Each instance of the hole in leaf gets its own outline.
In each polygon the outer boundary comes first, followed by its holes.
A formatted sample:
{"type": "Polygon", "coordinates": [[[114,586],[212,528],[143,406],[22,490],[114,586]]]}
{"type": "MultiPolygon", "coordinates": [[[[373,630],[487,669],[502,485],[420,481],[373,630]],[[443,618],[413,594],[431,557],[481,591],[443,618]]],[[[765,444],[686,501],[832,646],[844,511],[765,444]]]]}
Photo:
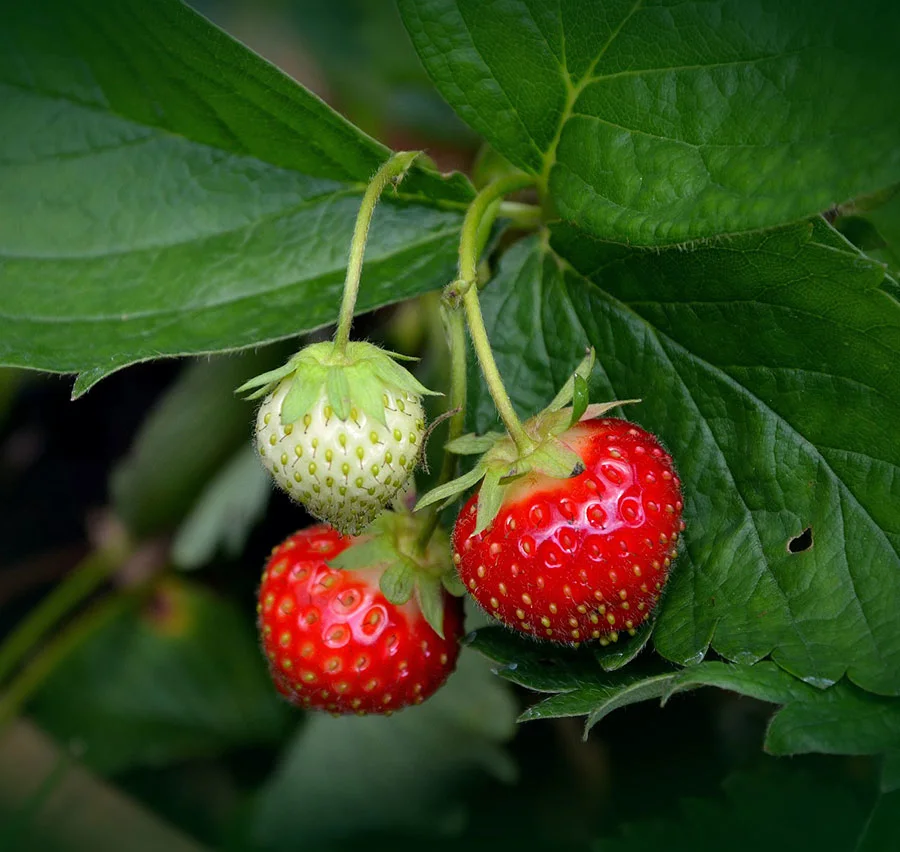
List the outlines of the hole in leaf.
{"type": "Polygon", "coordinates": [[[813,545],[812,527],[807,527],[803,532],[788,541],[787,548],[790,553],[799,553],[810,549],[813,545]]]}

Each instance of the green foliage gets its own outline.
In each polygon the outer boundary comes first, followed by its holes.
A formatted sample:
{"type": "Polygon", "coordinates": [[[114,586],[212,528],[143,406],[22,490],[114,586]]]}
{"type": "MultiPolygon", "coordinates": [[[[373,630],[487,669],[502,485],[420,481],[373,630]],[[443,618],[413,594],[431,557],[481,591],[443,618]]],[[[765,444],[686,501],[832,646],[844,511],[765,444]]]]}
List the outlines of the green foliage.
{"type": "MultiPolygon", "coordinates": [[[[389,153],[305,90],[175,0],[144,2],[38,0],[29,4],[6,4],[0,13],[0,125],[15,129],[0,140],[4,202],[0,215],[0,298],[0,363],[79,374],[76,395],[123,365],[156,357],[236,349],[295,334],[332,322],[356,210],[366,181],[389,153]]],[[[364,311],[442,285],[451,274],[459,203],[469,197],[468,183],[460,177],[447,181],[418,169],[395,200],[386,204],[373,230],[359,308],[364,311]]]]}
{"type": "MultiPolygon", "coordinates": [[[[537,411],[571,372],[575,358],[589,344],[600,354],[593,398],[643,398],[625,414],[657,434],[673,451],[686,493],[686,543],[676,566],[654,636],[655,647],[667,658],[682,665],[699,660],[710,647],[731,660],[748,664],[768,655],[797,677],[826,685],[846,675],[863,688],[885,694],[900,694],[900,641],[895,614],[900,606],[900,539],[897,526],[900,449],[892,435],[900,419],[900,396],[894,374],[900,350],[900,304],[884,290],[884,269],[861,254],[820,220],[690,251],[637,252],[594,241],[560,226],[549,247],[537,237],[521,241],[504,256],[496,278],[484,292],[483,310],[500,369],[521,412],[537,411]],[[814,546],[802,552],[790,552],[789,541],[811,527],[814,546]]],[[[483,390],[475,394],[478,427],[494,426],[493,410],[483,390]]]]}
{"type": "Polygon", "coordinates": [[[460,115],[501,153],[548,188],[558,215],[597,236],[630,244],[662,245],[773,226],[807,217],[832,205],[881,188],[900,179],[900,115],[883,107],[900,85],[894,35],[900,16],[892,0],[867,2],[865,14],[839,0],[811,0],[773,5],[754,0],[709,0],[692,3],[621,0],[596,4],[573,0],[550,5],[539,0],[515,0],[499,7],[479,0],[399,0],[405,23],[434,82],[460,115]]]}
{"type": "MultiPolygon", "coordinates": [[[[572,716],[586,716],[585,737],[595,725],[616,709],[647,700],[667,701],[676,693],[704,686],[713,686],[780,706],[767,726],[764,748],[771,753],[782,755],[806,753],[877,754],[900,747],[900,699],[874,695],[845,680],[824,689],[805,683],[769,661],[746,665],[707,661],[680,670],[646,655],[632,663],[646,643],[648,635],[638,635],[624,642],[623,647],[567,649],[530,641],[497,626],[478,629],[470,640],[474,647],[501,665],[496,672],[506,679],[539,693],[552,693],[522,713],[520,722],[572,716]]],[[[884,777],[893,779],[893,768],[888,768],[884,777]]]]}
{"type": "Polygon", "coordinates": [[[900,746],[900,699],[873,695],[858,688],[845,680],[822,690],[798,680],[768,661],[764,661],[752,666],[730,665],[710,661],[687,669],[672,682],[670,693],[703,685],[714,686],[784,706],[773,716],[766,733],[766,749],[773,754],[794,754],[808,752],[843,754],[877,754],[900,746]]]}

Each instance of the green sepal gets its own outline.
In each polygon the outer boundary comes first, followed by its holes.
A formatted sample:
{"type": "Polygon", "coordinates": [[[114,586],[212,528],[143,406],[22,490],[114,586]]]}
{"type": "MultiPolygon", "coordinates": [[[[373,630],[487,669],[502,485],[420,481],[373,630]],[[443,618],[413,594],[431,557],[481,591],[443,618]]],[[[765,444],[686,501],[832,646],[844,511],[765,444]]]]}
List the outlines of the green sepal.
{"type": "MultiPolygon", "coordinates": [[[[379,583],[381,591],[389,602],[396,605],[402,605],[408,602],[412,596],[417,580],[417,569],[414,563],[401,557],[396,559],[384,570],[379,583]]],[[[419,574],[418,581],[420,584],[424,575],[419,574]]]]}
{"type": "Polygon", "coordinates": [[[390,385],[400,390],[417,395],[442,395],[438,392],[431,391],[420,382],[405,368],[388,357],[384,357],[371,362],[375,373],[385,384],[390,385]]]}
{"type": "Polygon", "coordinates": [[[448,593],[455,597],[463,597],[466,593],[466,588],[464,583],[455,570],[450,570],[441,575],[441,583],[448,593]]]}
{"type": "Polygon", "coordinates": [[[338,367],[330,367],[327,372],[326,381],[326,390],[329,403],[337,417],[344,422],[349,416],[351,395],[349,382],[344,368],[338,367]]]}
{"type": "Polygon", "coordinates": [[[478,495],[476,524],[474,532],[477,535],[490,526],[500,509],[507,486],[501,484],[501,480],[504,476],[503,468],[492,466],[487,469],[478,495]]]}
{"type": "Polygon", "coordinates": [[[415,587],[416,600],[426,621],[437,634],[443,639],[445,638],[443,626],[444,616],[444,594],[442,582],[439,578],[423,573],[419,573],[415,587]]]}
{"type": "Polygon", "coordinates": [[[554,478],[565,479],[581,474],[585,468],[583,461],[577,453],[558,441],[554,440],[548,440],[534,450],[528,458],[533,470],[540,473],[554,478]]]}
{"type": "Polygon", "coordinates": [[[632,404],[637,404],[641,402],[641,399],[628,399],[626,400],[611,401],[604,403],[597,403],[588,405],[580,419],[581,421],[594,419],[602,417],[611,410],[617,407],[632,404]]]}
{"type": "Polygon", "coordinates": [[[438,392],[432,391],[426,387],[409,371],[394,360],[394,353],[390,353],[370,343],[363,341],[352,341],[347,344],[347,348],[342,363],[368,365],[371,372],[379,376],[384,383],[392,385],[400,390],[419,395],[442,395],[438,392]]]}
{"type": "Polygon", "coordinates": [[[242,394],[255,388],[259,390],[245,398],[254,399],[266,395],[284,378],[296,370],[295,356],[278,368],[258,375],[250,379],[235,390],[235,394],[242,394]]]}
{"type": "Polygon", "coordinates": [[[343,371],[349,387],[349,395],[354,405],[369,417],[381,425],[386,427],[386,417],[384,405],[382,387],[366,365],[356,364],[345,368],[343,371]]]}
{"type": "Polygon", "coordinates": [[[280,416],[282,424],[286,425],[296,422],[311,410],[322,394],[326,379],[326,369],[318,365],[303,366],[302,373],[298,371],[294,377],[291,386],[282,403],[280,416]]]}
{"type": "Polygon", "coordinates": [[[585,357],[551,402],[543,411],[550,412],[557,411],[569,405],[574,399],[576,378],[580,378],[585,382],[589,378],[595,364],[596,356],[594,349],[590,348],[585,357]]]}
{"type": "Polygon", "coordinates": [[[544,411],[526,425],[532,422],[538,423],[539,427],[534,430],[544,435],[553,437],[561,435],[578,422],[601,417],[611,410],[619,406],[640,402],[640,400],[623,400],[592,404],[587,405],[578,420],[574,420],[575,408],[565,408],[555,411],[544,411]]]}
{"type": "Polygon", "coordinates": [[[581,376],[576,374],[574,377],[573,388],[573,397],[572,414],[570,420],[570,425],[573,425],[581,420],[589,404],[589,390],[586,380],[581,376]]]}
{"type": "Polygon", "coordinates": [[[445,449],[450,452],[460,455],[468,455],[483,454],[492,448],[497,441],[506,437],[503,433],[489,432],[483,435],[469,434],[463,435],[445,444],[445,449]]]}
{"type": "Polygon", "coordinates": [[[354,570],[370,568],[395,559],[396,553],[393,542],[388,538],[378,536],[359,540],[343,551],[337,556],[327,562],[330,568],[341,570],[341,569],[354,570]]]}
{"type": "Polygon", "coordinates": [[[439,395],[425,387],[407,370],[393,359],[407,357],[386,351],[365,341],[350,341],[344,351],[338,351],[332,342],[325,341],[307,346],[278,368],[259,375],[244,383],[236,392],[254,391],[246,398],[256,399],[269,394],[283,380],[293,375],[293,383],[283,404],[281,418],[283,424],[293,423],[309,411],[324,387],[331,407],[339,420],[347,420],[352,408],[357,407],[382,426],[386,425],[384,406],[384,388],[386,384],[393,392],[417,395],[439,395]]]}
{"type": "MultiPolygon", "coordinates": [[[[392,359],[410,362],[417,362],[421,359],[415,356],[408,355],[391,350],[381,349],[381,351],[392,359]]],[[[430,390],[428,393],[432,393],[430,390]]]]}
{"type": "Polygon", "coordinates": [[[482,465],[478,465],[467,473],[443,485],[431,490],[421,497],[414,508],[414,513],[434,503],[455,497],[476,484],[484,477],[486,471],[482,465]]]}

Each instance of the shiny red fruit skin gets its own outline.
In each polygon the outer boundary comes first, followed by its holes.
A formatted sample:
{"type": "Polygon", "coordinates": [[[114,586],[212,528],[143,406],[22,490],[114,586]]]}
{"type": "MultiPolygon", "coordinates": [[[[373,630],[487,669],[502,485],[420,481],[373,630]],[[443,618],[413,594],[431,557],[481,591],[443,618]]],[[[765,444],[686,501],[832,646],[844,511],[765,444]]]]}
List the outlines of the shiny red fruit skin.
{"type": "Polygon", "coordinates": [[[595,639],[614,641],[620,631],[633,631],[648,618],[659,598],[682,530],[682,493],[672,460],[654,436],[634,424],[613,417],[583,421],[562,435],[561,440],[581,455],[586,471],[566,481],[539,475],[528,475],[512,485],[491,527],[474,536],[478,494],[473,495],[461,511],[453,532],[454,562],[467,589],[484,610],[509,627],[548,641],[574,643],[595,639]]]}
{"type": "Polygon", "coordinates": [[[444,630],[446,639],[441,639],[426,622],[414,599],[401,607],[389,603],[378,588],[380,569],[332,570],[325,564],[354,542],[327,525],[318,525],[296,532],[271,552],[261,579],[258,607],[261,642],[276,689],[297,707],[321,709],[332,713],[385,714],[424,701],[442,685],[455,668],[463,629],[462,600],[445,595],[444,630]]]}

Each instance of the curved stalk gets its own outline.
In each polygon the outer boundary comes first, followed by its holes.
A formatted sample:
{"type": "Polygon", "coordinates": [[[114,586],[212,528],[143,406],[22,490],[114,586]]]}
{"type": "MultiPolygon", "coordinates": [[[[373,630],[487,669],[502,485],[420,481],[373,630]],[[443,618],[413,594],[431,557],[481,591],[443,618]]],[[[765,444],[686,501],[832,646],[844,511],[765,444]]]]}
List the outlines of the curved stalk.
{"type": "Polygon", "coordinates": [[[421,152],[396,152],[390,158],[376,173],[366,188],[357,217],[351,244],[340,312],[334,343],[336,353],[344,354],[347,345],[358,293],[363,261],[370,225],[377,202],[388,183],[397,182],[404,176],[421,152]]]}
{"type": "Polygon", "coordinates": [[[512,175],[495,181],[483,189],[469,207],[463,223],[459,254],[460,287],[471,339],[484,377],[501,419],[520,454],[524,455],[534,449],[534,445],[521,424],[504,385],[491,350],[478,298],[478,263],[486,234],[503,205],[497,203],[507,194],[533,185],[533,179],[526,175],[512,175]]]}
{"type": "MultiPolygon", "coordinates": [[[[450,352],[450,377],[449,410],[454,412],[449,421],[447,443],[462,435],[465,427],[465,417],[467,393],[466,350],[465,324],[463,315],[459,308],[447,308],[442,305],[441,309],[447,335],[450,352]]],[[[439,522],[439,509],[437,505],[430,505],[427,510],[427,514],[421,531],[416,541],[415,548],[419,554],[424,554],[429,541],[439,522]]],[[[452,480],[456,475],[458,464],[458,458],[455,454],[445,451],[437,484],[439,486],[452,480]]]]}

